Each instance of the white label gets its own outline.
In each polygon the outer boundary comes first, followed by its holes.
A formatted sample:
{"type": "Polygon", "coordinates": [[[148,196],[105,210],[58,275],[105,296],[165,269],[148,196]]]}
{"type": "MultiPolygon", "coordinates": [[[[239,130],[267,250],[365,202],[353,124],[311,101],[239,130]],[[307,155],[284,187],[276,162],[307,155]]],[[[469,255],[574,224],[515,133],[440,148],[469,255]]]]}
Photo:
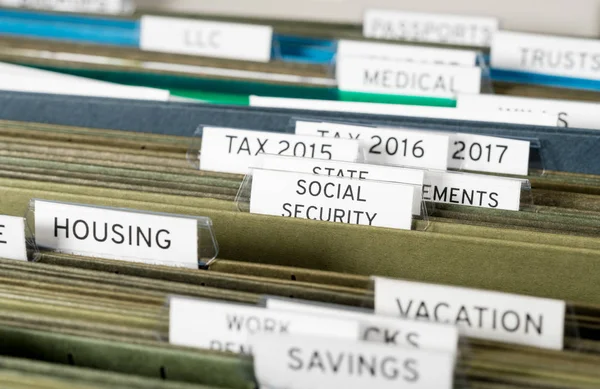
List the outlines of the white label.
{"type": "Polygon", "coordinates": [[[247,174],[250,168],[262,154],[268,154],[353,162],[357,160],[359,153],[359,142],[355,140],[337,139],[325,139],[314,136],[301,136],[290,134],[209,127],[203,128],[200,158],[200,169],[221,172],[243,174],[247,174]]]}
{"type": "Polygon", "coordinates": [[[306,389],[329,389],[333,388],[354,389],[363,389],[367,388],[388,389],[408,388],[417,389],[452,389],[455,355],[450,353],[428,351],[388,346],[375,343],[317,337],[295,336],[286,336],[261,334],[250,337],[254,352],[254,372],[260,386],[267,388],[306,389]]]}
{"type": "Polygon", "coordinates": [[[360,332],[357,321],[330,318],[314,315],[290,312],[280,312],[259,307],[172,296],[170,302],[169,340],[171,344],[206,349],[246,354],[252,354],[252,348],[247,338],[252,334],[261,333],[271,333],[295,335],[319,335],[327,337],[356,340],[360,332]]]}
{"type": "Polygon", "coordinates": [[[464,16],[424,13],[383,10],[371,10],[366,11],[363,23],[363,35],[370,38],[438,43],[467,46],[484,47],[489,47],[493,36],[499,28],[499,23],[497,18],[464,16]]]}
{"type": "Polygon", "coordinates": [[[40,247],[71,254],[103,258],[125,260],[136,262],[158,263],[167,265],[198,268],[197,220],[192,217],[157,215],[141,212],[36,200],[35,205],[35,234],[36,244],[40,247]]]}
{"type": "Polygon", "coordinates": [[[394,183],[375,181],[366,181],[298,173],[255,169],[253,172],[250,205],[250,212],[254,213],[344,223],[411,230],[412,222],[412,207],[414,195],[414,186],[394,183]]]}
{"type": "Polygon", "coordinates": [[[129,1],[121,0],[0,0],[0,5],[10,7],[39,9],[62,12],[89,13],[112,14],[118,14],[132,11],[133,7],[129,1]]]}
{"type": "Polygon", "coordinates": [[[518,113],[512,112],[477,111],[477,110],[440,107],[410,106],[409,105],[353,102],[303,99],[282,98],[255,96],[250,96],[250,106],[320,111],[347,112],[368,114],[402,116],[474,121],[549,126],[556,126],[556,115],[518,113]]]}
{"type": "Polygon", "coordinates": [[[563,348],[565,305],[564,301],[554,300],[457,287],[428,284],[375,277],[375,313],[414,319],[439,322],[458,326],[461,334],[471,337],[559,350],[563,348]]]}
{"type": "Polygon", "coordinates": [[[403,61],[395,61],[349,57],[341,57],[336,60],[336,77],[339,90],[371,93],[412,95],[442,97],[452,98],[458,93],[479,93],[481,89],[481,67],[464,67],[445,65],[422,64],[403,61]]]}
{"type": "Polygon", "coordinates": [[[582,39],[503,31],[499,31],[494,37],[491,53],[491,67],[504,70],[512,70],[562,76],[600,80],[600,40],[582,39]]]}
{"type": "Polygon", "coordinates": [[[447,166],[449,149],[449,136],[444,134],[413,130],[376,128],[330,123],[306,122],[296,122],[296,134],[338,138],[343,138],[359,140],[365,162],[375,164],[405,166],[446,170],[447,166]]]}
{"type": "Polygon", "coordinates": [[[296,172],[300,173],[324,175],[335,177],[377,181],[393,182],[414,185],[415,189],[415,193],[413,203],[413,215],[421,215],[421,207],[422,187],[424,179],[424,170],[384,166],[358,163],[331,161],[302,158],[264,155],[254,167],[270,170],[276,170],[296,172]]]}
{"type": "Polygon", "coordinates": [[[364,340],[412,348],[438,350],[453,353],[457,352],[458,338],[458,329],[454,326],[429,323],[387,317],[345,309],[344,306],[333,307],[274,298],[268,298],[266,302],[267,308],[283,311],[290,311],[315,314],[342,319],[357,320],[360,324],[360,338],[364,340]]]}
{"type": "Polygon", "coordinates": [[[337,59],[344,57],[357,57],[381,59],[392,60],[401,60],[409,62],[418,62],[440,64],[468,66],[476,66],[478,53],[474,51],[407,45],[376,43],[365,41],[361,41],[339,40],[337,48],[337,59]]]}
{"type": "Polygon", "coordinates": [[[261,62],[269,62],[271,54],[272,34],[272,27],[266,26],[208,21],[153,16],[141,16],[140,48],[143,50],[242,60],[261,62]]]}
{"type": "Polygon", "coordinates": [[[474,174],[428,171],[425,175],[423,190],[423,200],[444,203],[515,211],[519,210],[522,180],[474,174]]]}
{"type": "Polygon", "coordinates": [[[556,126],[563,127],[593,129],[600,129],[600,117],[597,113],[600,108],[600,104],[587,102],[519,97],[491,95],[459,95],[457,99],[457,108],[468,110],[486,111],[506,113],[533,114],[537,115],[542,114],[557,116],[556,126]]]}
{"type": "Polygon", "coordinates": [[[530,142],[526,141],[478,135],[458,133],[450,135],[450,150],[448,162],[448,167],[457,169],[507,174],[524,175],[528,175],[530,146],[530,142]]]}
{"type": "Polygon", "coordinates": [[[0,215],[0,258],[2,258],[27,261],[27,257],[25,233],[25,223],[23,218],[19,217],[0,215]]]}

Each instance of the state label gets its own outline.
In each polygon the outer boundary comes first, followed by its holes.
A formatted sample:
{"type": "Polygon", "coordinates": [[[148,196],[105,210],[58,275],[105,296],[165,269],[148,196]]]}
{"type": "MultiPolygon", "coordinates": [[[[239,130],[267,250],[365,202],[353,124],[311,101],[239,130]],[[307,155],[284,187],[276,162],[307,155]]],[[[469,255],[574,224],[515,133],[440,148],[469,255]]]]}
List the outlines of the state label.
{"type": "Polygon", "coordinates": [[[436,202],[496,209],[519,211],[520,197],[523,180],[483,175],[463,173],[428,171],[425,175],[423,190],[423,200],[436,202]]]}
{"type": "Polygon", "coordinates": [[[423,64],[404,61],[395,61],[354,57],[341,57],[336,60],[336,78],[339,90],[370,93],[412,95],[453,98],[457,93],[480,93],[482,73],[480,67],[466,67],[447,65],[423,64]]]}
{"type": "Polygon", "coordinates": [[[362,41],[340,40],[337,46],[337,58],[346,57],[356,57],[380,59],[391,60],[400,60],[410,62],[414,62],[466,66],[476,66],[478,54],[476,51],[452,49],[410,45],[391,44],[362,41]]]}
{"type": "Polygon", "coordinates": [[[412,207],[414,195],[414,186],[410,185],[377,181],[357,180],[291,172],[286,172],[270,170],[254,169],[252,179],[250,206],[251,213],[353,224],[403,229],[412,229],[412,207]]]}
{"type": "Polygon", "coordinates": [[[311,174],[325,175],[335,177],[377,181],[392,182],[414,185],[415,191],[413,203],[413,215],[421,215],[421,207],[422,187],[424,179],[424,171],[416,169],[395,167],[358,163],[332,161],[302,158],[264,155],[254,167],[270,170],[277,170],[311,174]]]}
{"type": "Polygon", "coordinates": [[[397,316],[409,319],[430,321],[449,324],[458,326],[461,335],[478,338],[558,350],[563,349],[565,309],[565,301],[555,300],[458,287],[428,284],[375,277],[375,310],[377,314],[397,316]]]}
{"type": "Polygon", "coordinates": [[[473,16],[465,16],[385,10],[370,9],[365,12],[363,23],[363,35],[369,38],[437,43],[452,45],[482,47],[490,47],[493,35],[499,30],[499,22],[496,18],[473,16]]]}
{"type": "Polygon", "coordinates": [[[600,129],[600,116],[596,114],[600,108],[600,104],[588,102],[520,97],[492,95],[481,95],[459,95],[457,99],[457,108],[471,110],[507,113],[513,113],[537,115],[542,114],[551,115],[556,117],[556,127],[562,127],[592,129],[600,129]]]}
{"type": "Polygon", "coordinates": [[[450,150],[448,162],[448,167],[457,169],[506,174],[523,175],[528,175],[530,147],[530,142],[526,141],[470,134],[459,133],[450,135],[450,150]]]}
{"type": "Polygon", "coordinates": [[[282,312],[254,306],[220,302],[176,296],[170,296],[169,342],[176,345],[244,354],[252,354],[253,350],[248,338],[251,334],[262,333],[273,333],[289,335],[317,335],[327,337],[354,340],[358,339],[359,331],[358,323],[351,320],[343,320],[292,312],[282,312]]]}
{"type": "Polygon", "coordinates": [[[0,215],[0,258],[27,261],[26,241],[25,232],[25,222],[23,218],[19,217],[0,215]]]}
{"type": "Polygon", "coordinates": [[[295,130],[297,134],[319,136],[329,138],[337,138],[358,140],[363,153],[364,161],[368,163],[388,165],[404,166],[445,170],[447,168],[449,148],[449,135],[426,131],[367,127],[330,123],[308,122],[297,121],[295,130]]]}
{"type": "Polygon", "coordinates": [[[177,18],[153,16],[142,16],[140,30],[140,49],[144,50],[222,58],[261,62],[269,62],[271,57],[272,35],[272,27],[257,25],[219,22],[177,18]]]}
{"type": "Polygon", "coordinates": [[[455,326],[399,319],[350,310],[343,306],[326,305],[275,298],[267,298],[266,303],[266,308],[284,311],[290,311],[358,321],[360,325],[360,340],[376,342],[412,348],[438,350],[453,353],[457,352],[458,340],[458,331],[455,326]]]}
{"type": "Polygon", "coordinates": [[[564,37],[504,31],[500,31],[494,35],[491,53],[491,67],[497,69],[539,73],[558,76],[600,80],[600,40],[570,38],[564,37]]]}
{"type": "Polygon", "coordinates": [[[21,8],[40,9],[61,12],[87,13],[110,14],[132,13],[134,7],[131,1],[127,0],[0,0],[0,5],[10,7],[21,8]]]}
{"type": "MultiPolygon", "coordinates": [[[[557,119],[556,115],[539,113],[503,112],[495,112],[491,110],[481,111],[466,109],[439,107],[415,106],[396,104],[370,103],[305,99],[250,96],[250,106],[259,107],[294,109],[336,112],[347,112],[369,114],[416,117],[488,122],[520,124],[528,125],[555,126],[557,119]]],[[[485,96],[481,94],[475,96],[485,96]]]]}
{"type": "Polygon", "coordinates": [[[196,218],[182,215],[153,214],[140,211],[72,204],[40,200],[35,200],[35,239],[38,247],[65,253],[93,257],[124,260],[136,262],[155,263],[192,268],[198,268],[198,222],[196,218]]]}
{"type": "Polygon", "coordinates": [[[372,388],[385,389],[412,388],[417,389],[452,389],[455,360],[455,354],[389,346],[375,343],[320,337],[298,336],[283,336],[275,334],[261,334],[250,337],[254,352],[254,373],[260,386],[270,388],[303,389],[329,389],[333,388],[356,389],[372,388]]]}
{"type": "Polygon", "coordinates": [[[359,142],[355,140],[337,139],[325,139],[315,136],[302,136],[291,134],[209,127],[204,127],[202,135],[201,151],[199,156],[200,162],[200,169],[221,172],[243,174],[247,174],[251,166],[256,163],[258,157],[264,154],[268,154],[353,162],[359,157],[359,142]]]}

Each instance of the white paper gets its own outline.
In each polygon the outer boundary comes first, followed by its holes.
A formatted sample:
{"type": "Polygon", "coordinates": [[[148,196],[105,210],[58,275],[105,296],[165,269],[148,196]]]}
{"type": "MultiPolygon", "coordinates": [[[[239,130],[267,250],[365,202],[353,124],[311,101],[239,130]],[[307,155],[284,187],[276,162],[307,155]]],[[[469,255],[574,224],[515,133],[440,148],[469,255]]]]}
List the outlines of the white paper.
{"type": "Polygon", "coordinates": [[[377,59],[396,60],[438,64],[456,65],[465,66],[476,66],[478,54],[476,51],[453,49],[408,45],[381,43],[362,41],[340,40],[337,46],[337,58],[346,57],[357,57],[377,59]]]}
{"type": "Polygon", "coordinates": [[[404,166],[445,170],[447,168],[449,148],[449,135],[447,134],[416,130],[379,128],[347,125],[332,123],[306,122],[298,121],[296,125],[296,134],[338,138],[359,140],[365,162],[375,164],[404,166]]]}
{"type": "Polygon", "coordinates": [[[140,46],[142,50],[203,56],[261,62],[270,62],[273,28],[268,26],[187,19],[153,16],[142,16],[140,31],[140,46]]]}
{"type": "Polygon", "coordinates": [[[8,7],[23,8],[40,9],[61,12],[87,13],[110,14],[116,14],[129,13],[134,10],[130,0],[0,0],[0,5],[8,7]]]}
{"type": "Polygon", "coordinates": [[[192,217],[153,214],[149,213],[47,201],[35,200],[35,239],[38,247],[76,255],[150,263],[192,268],[198,269],[197,220],[192,217]]]}
{"type": "Polygon", "coordinates": [[[383,345],[371,342],[364,342],[322,337],[294,336],[284,336],[273,334],[261,334],[252,336],[250,340],[254,350],[254,372],[260,386],[267,388],[306,389],[363,389],[367,388],[388,389],[408,388],[417,389],[451,389],[453,381],[455,356],[451,353],[427,351],[383,345]]]}
{"type": "Polygon", "coordinates": [[[200,169],[204,170],[242,174],[247,174],[250,168],[262,154],[269,154],[354,162],[359,156],[359,142],[354,140],[338,139],[326,139],[314,136],[300,136],[292,134],[211,127],[203,128],[200,157],[200,169]]]}
{"type": "Polygon", "coordinates": [[[266,308],[284,311],[290,311],[315,314],[342,319],[357,320],[360,324],[361,340],[371,341],[404,347],[420,349],[428,349],[456,353],[458,344],[458,329],[454,326],[394,318],[362,312],[350,310],[343,306],[334,307],[306,302],[302,302],[278,298],[267,298],[266,303],[266,308]]]}
{"type": "Polygon", "coordinates": [[[530,147],[530,142],[526,141],[462,133],[450,134],[450,151],[448,155],[448,167],[457,169],[505,174],[520,175],[528,175],[530,147]]]}
{"type": "Polygon", "coordinates": [[[463,46],[489,47],[493,36],[499,28],[498,19],[488,17],[409,12],[388,10],[368,9],[365,14],[363,21],[363,36],[370,38],[438,43],[463,46]]]}
{"type": "Polygon", "coordinates": [[[336,222],[348,224],[367,225],[410,230],[412,225],[412,207],[415,190],[412,185],[375,181],[357,180],[291,172],[269,170],[253,169],[250,204],[250,212],[260,214],[336,222]]]}
{"type": "Polygon", "coordinates": [[[277,170],[319,175],[366,180],[392,182],[414,185],[415,189],[415,193],[413,203],[413,215],[421,215],[421,205],[422,187],[424,179],[424,171],[419,169],[395,167],[360,163],[344,162],[313,159],[267,155],[263,155],[253,167],[271,170],[277,170]]]}
{"type": "Polygon", "coordinates": [[[0,215],[0,258],[27,261],[25,230],[25,222],[23,218],[19,217],[0,215]]]}
{"type": "Polygon", "coordinates": [[[500,31],[494,35],[491,53],[491,67],[498,69],[538,73],[550,75],[600,80],[600,40],[571,38],[565,37],[505,31],[500,31]]]}
{"type": "Polygon", "coordinates": [[[450,286],[428,284],[375,277],[375,311],[379,314],[397,316],[420,320],[432,321],[458,325],[461,334],[471,337],[559,350],[563,348],[565,301],[555,300],[450,286]]]}
{"type": "Polygon", "coordinates": [[[263,107],[322,111],[345,112],[368,114],[402,116],[473,121],[548,126],[556,126],[557,115],[549,115],[540,113],[534,114],[507,112],[502,112],[440,107],[412,106],[407,105],[337,101],[268,97],[258,96],[250,96],[250,106],[263,107]]]}
{"type": "Polygon", "coordinates": [[[426,96],[448,98],[452,98],[458,93],[480,93],[482,73],[480,67],[466,67],[447,65],[426,64],[403,61],[396,61],[355,57],[341,57],[336,60],[336,78],[339,90],[369,93],[426,96]]]}
{"type": "Polygon", "coordinates": [[[463,205],[487,208],[518,211],[523,180],[475,174],[438,171],[426,171],[423,189],[423,200],[443,203],[463,205]]]}
{"type": "Polygon", "coordinates": [[[498,113],[514,112],[524,114],[529,113],[533,115],[546,114],[550,114],[556,117],[556,126],[561,127],[593,129],[600,129],[600,117],[597,113],[600,108],[600,104],[590,102],[533,98],[508,96],[490,95],[466,95],[459,95],[457,99],[457,108],[461,109],[478,111],[483,112],[487,111],[491,112],[495,115],[498,113]]]}
{"type": "Polygon", "coordinates": [[[258,333],[275,333],[289,335],[319,335],[327,337],[354,340],[358,339],[359,333],[359,327],[356,321],[331,318],[318,315],[270,310],[261,307],[174,296],[170,297],[169,343],[177,345],[245,354],[252,354],[252,347],[249,342],[249,336],[258,333]]]}

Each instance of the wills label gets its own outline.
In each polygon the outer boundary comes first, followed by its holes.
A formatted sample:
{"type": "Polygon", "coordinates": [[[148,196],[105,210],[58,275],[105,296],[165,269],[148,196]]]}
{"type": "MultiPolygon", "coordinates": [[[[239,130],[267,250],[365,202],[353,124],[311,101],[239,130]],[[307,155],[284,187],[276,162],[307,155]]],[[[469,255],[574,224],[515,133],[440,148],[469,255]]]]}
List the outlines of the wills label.
{"type": "Polygon", "coordinates": [[[153,16],[141,16],[140,48],[144,50],[232,59],[261,62],[270,62],[272,37],[272,27],[256,25],[219,22],[153,16]]]}
{"type": "Polygon", "coordinates": [[[439,322],[458,326],[461,334],[472,337],[559,350],[563,348],[565,305],[564,301],[554,300],[457,287],[421,283],[375,277],[375,310],[377,314],[391,315],[409,319],[439,322]]]}

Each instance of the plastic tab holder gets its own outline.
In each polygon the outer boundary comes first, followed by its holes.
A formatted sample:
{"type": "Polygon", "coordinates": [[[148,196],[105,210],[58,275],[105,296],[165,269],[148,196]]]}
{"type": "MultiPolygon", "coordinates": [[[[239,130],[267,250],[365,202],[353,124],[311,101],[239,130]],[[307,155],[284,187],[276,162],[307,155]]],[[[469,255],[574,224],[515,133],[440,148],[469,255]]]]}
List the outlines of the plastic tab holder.
{"type": "Polygon", "coordinates": [[[32,199],[26,215],[26,222],[35,252],[33,256],[34,261],[39,260],[41,251],[50,251],[81,256],[137,262],[195,269],[209,265],[217,256],[219,248],[210,217],[204,217],[152,212],[140,210],[32,199]]]}

